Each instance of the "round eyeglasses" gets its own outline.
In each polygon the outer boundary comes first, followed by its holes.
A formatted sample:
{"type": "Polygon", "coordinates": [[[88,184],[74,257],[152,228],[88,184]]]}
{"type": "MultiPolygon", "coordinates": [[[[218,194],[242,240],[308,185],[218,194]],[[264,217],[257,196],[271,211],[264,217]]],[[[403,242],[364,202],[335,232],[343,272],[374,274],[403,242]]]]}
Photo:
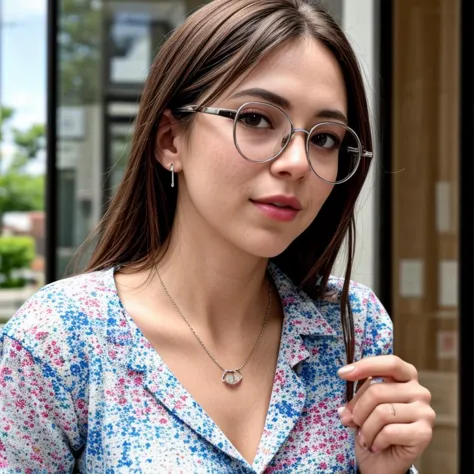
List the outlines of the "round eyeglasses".
{"type": "Polygon", "coordinates": [[[296,132],[306,133],[306,154],[310,168],[323,181],[333,184],[341,184],[350,179],[355,173],[360,163],[361,157],[372,158],[372,153],[363,149],[361,142],[355,131],[343,123],[328,121],[318,123],[309,130],[295,128],[290,118],[280,107],[265,102],[246,102],[237,110],[190,105],[174,109],[179,113],[192,113],[199,112],[226,117],[234,121],[233,134],[235,146],[243,158],[254,163],[266,163],[274,160],[282,154],[296,132]]]}

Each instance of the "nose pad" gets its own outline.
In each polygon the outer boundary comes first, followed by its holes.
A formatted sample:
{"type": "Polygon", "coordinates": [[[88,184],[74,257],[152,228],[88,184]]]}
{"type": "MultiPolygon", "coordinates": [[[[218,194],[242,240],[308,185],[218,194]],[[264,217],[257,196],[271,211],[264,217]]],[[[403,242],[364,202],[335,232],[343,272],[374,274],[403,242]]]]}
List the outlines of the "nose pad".
{"type": "MultiPolygon", "coordinates": [[[[283,136],[280,144],[281,148],[283,148],[287,145],[290,140],[292,136],[292,133],[289,133],[283,136]]],[[[302,132],[306,134],[309,134],[308,131],[307,131],[303,129],[294,129],[293,134],[295,133],[302,132]]]]}
{"type": "Polygon", "coordinates": [[[282,138],[281,144],[281,148],[284,148],[288,143],[290,138],[290,134],[288,134],[282,138]]]}
{"type": "Polygon", "coordinates": [[[285,147],[286,152],[280,156],[277,160],[273,161],[272,166],[272,171],[280,176],[285,176],[297,179],[307,175],[310,170],[310,166],[307,158],[306,147],[299,143],[295,144],[295,148],[288,147],[295,132],[303,132],[305,135],[309,133],[302,129],[294,129],[293,133],[287,133],[282,137],[280,142],[281,146],[281,150],[285,147]]]}
{"type": "Polygon", "coordinates": [[[273,150],[273,154],[274,156],[280,153],[281,153],[282,149],[287,145],[290,140],[291,136],[289,133],[281,137],[280,143],[276,142],[273,150]]]}

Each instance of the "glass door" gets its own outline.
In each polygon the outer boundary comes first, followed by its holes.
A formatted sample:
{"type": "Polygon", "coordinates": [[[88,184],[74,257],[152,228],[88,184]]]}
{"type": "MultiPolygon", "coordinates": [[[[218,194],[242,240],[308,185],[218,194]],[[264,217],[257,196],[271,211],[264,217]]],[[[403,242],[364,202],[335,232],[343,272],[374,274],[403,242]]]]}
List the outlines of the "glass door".
{"type": "Polygon", "coordinates": [[[453,474],[457,472],[458,432],[458,333],[459,185],[460,154],[459,147],[459,89],[460,53],[459,34],[460,24],[458,0],[398,0],[393,3],[393,85],[391,186],[392,190],[392,263],[394,274],[392,289],[393,316],[395,328],[395,351],[399,356],[415,365],[420,373],[420,382],[431,390],[433,397],[432,403],[437,415],[433,441],[418,463],[419,472],[453,474]]]}

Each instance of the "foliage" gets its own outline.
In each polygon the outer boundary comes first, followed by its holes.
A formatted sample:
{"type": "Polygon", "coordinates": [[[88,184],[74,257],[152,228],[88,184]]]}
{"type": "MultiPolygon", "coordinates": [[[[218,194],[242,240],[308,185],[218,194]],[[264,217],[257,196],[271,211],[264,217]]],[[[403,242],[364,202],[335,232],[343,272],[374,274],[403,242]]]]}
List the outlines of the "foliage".
{"type": "Polygon", "coordinates": [[[22,237],[0,237],[0,277],[2,277],[0,281],[0,288],[9,288],[24,287],[26,279],[22,278],[13,278],[14,271],[29,268],[35,256],[35,246],[34,239],[30,237],[22,237]]]}
{"type": "MultiPolygon", "coordinates": [[[[13,128],[12,132],[13,136],[13,141],[16,147],[16,152],[6,172],[13,171],[21,172],[29,161],[37,157],[37,156],[40,151],[45,149],[45,124],[34,124],[28,129],[23,131],[13,128]]],[[[0,140],[3,139],[3,132],[6,124],[14,115],[14,109],[8,107],[0,106],[0,140]]],[[[0,155],[0,161],[2,158],[0,155]]]]}
{"type": "Polygon", "coordinates": [[[45,148],[45,124],[33,124],[30,128],[25,131],[21,131],[13,128],[13,140],[17,147],[19,155],[26,160],[24,163],[20,159],[20,164],[12,164],[16,169],[21,168],[25,165],[28,160],[36,158],[39,152],[45,148]]]}
{"type": "Polygon", "coordinates": [[[44,209],[44,185],[45,179],[43,175],[35,176],[10,171],[5,174],[0,176],[0,216],[7,212],[18,212],[39,211],[44,209]]]}
{"type": "Polygon", "coordinates": [[[8,121],[13,115],[14,113],[13,109],[6,107],[0,105],[0,144],[3,140],[3,129],[5,125],[8,121]]]}
{"type": "MultiPolygon", "coordinates": [[[[2,230],[2,217],[5,212],[26,211],[39,211],[44,209],[44,185],[45,179],[43,175],[31,175],[26,172],[26,165],[32,160],[36,158],[39,152],[45,149],[45,126],[42,124],[35,124],[23,131],[16,129],[12,130],[14,145],[15,143],[16,151],[6,170],[2,165],[0,176],[0,235],[2,230]]],[[[2,119],[0,126],[3,128],[7,120],[14,115],[14,110],[10,108],[2,107],[0,111],[2,119]]]]}

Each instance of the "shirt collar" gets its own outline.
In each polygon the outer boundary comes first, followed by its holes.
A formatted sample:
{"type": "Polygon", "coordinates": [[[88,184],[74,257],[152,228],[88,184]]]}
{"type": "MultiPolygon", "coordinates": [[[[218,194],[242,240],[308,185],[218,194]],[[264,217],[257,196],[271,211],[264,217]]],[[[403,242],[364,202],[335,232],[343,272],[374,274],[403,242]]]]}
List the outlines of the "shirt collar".
{"type": "MultiPolygon", "coordinates": [[[[268,415],[261,443],[253,467],[258,472],[262,472],[279,450],[282,444],[296,424],[304,407],[306,396],[306,386],[293,368],[311,355],[304,343],[303,336],[333,337],[338,335],[325,318],[312,299],[295,285],[284,273],[271,263],[268,270],[281,299],[284,317],[277,368],[268,415]],[[272,425],[281,426],[277,434],[273,431],[272,425]],[[291,411],[285,408],[291,406],[291,411]]],[[[192,398],[171,372],[128,315],[128,324],[123,325],[117,321],[108,328],[110,342],[128,347],[126,364],[131,371],[144,373],[144,384],[151,393],[166,406],[169,411],[189,425],[193,430],[222,451],[248,466],[245,460],[217,426],[192,398]]],[[[127,315],[117,295],[112,269],[108,274],[110,290],[117,296],[108,303],[117,306],[127,315]]]]}
{"type": "MultiPolygon", "coordinates": [[[[304,344],[302,336],[325,336],[334,337],[338,336],[338,332],[331,326],[317,306],[314,300],[310,297],[302,290],[296,286],[290,278],[277,267],[274,263],[270,262],[268,266],[268,271],[278,292],[284,313],[284,317],[281,340],[281,345],[285,351],[286,358],[291,367],[306,359],[309,354],[304,344]]],[[[115,269],[110,269],[108,273],[109,283],[110,289],[116,292],[116,288],[114,280],[114,275],[115,269]]],[[[137,364],[142,365],[143,361],[137,364]]]]}
{"type": "Polygon", "coordinates": [[[293,367],[300,362],[306,359],[310,355],[307,350],[303,340],[302,336],[338,336],[338,332],[330,325],[316,305],[315,301],[311,298],[302,290],[297,287],[288,276],[283,273],[275,264],[270,263],[268,269],[280,296],[284,313],[284,318],[281,341],[282,346],[285,350],[288,363],[293,367]]]}

